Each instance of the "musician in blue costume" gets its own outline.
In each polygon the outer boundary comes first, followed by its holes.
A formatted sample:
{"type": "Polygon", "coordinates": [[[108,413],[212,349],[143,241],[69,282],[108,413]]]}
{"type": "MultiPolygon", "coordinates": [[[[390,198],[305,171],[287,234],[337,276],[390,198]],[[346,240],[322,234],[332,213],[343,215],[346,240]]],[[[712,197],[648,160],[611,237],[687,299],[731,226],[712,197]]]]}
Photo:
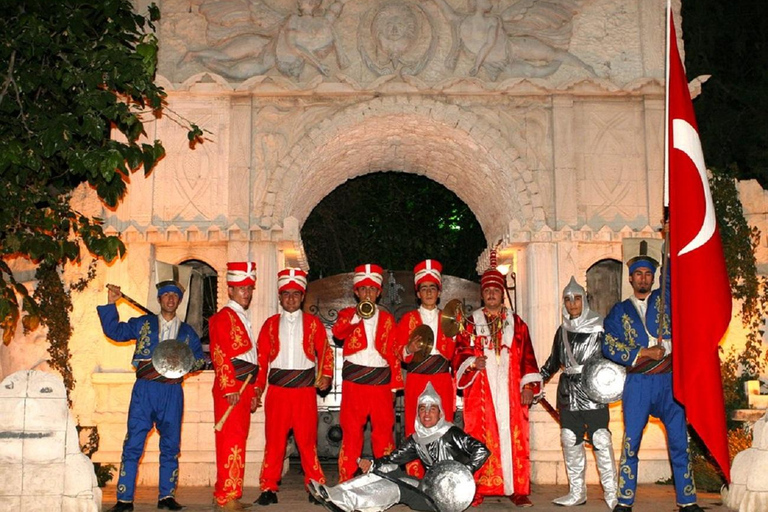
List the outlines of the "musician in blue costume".
{"type": "Polygon", "coordinates": [[[641,241],[640,254],[628,260],[630,284],[634,293],[629,298],[615,305],[605,319],[605,335],[602,350],[605,357],[626,367],[627,373],[622,399],[625,431],[619,470],[618,502],[613,512],[631,512],[635,497],[638,473],[638,453],[644,429],[651,415],[660,419],[665,426],[678,506],[682,512],[702,512],[696,502],[696,493],[688,444],[685,410],[674,400],[672,385],[672,352],[669,274],[665,286],[665,296],[662,319],[660,313],[662,306],[661,289],[652,291],[658,262],[647,255],[641,241]],[[662,335],[659,340],[660,323],[662,335]]]}
{"type": "Polygon", "coordinates": [[[120,323],[116,303],[123,295],[119,287],[108,285],[108,304],[97,307],[103,331],[106,336],[118,343],[136,341],[132,363],[136,370],[136,380],[132,391],[127,423],[127,432],[123,447],[117,490],[117,503],[108,512],[132,511],[138,464],[143,453],[147,434],[155,427],[160,435],[159,480],[158,509],[179,510],[183,508],[174,498],[178,477],[178,464],[183,406],[182,378],[170,379],[159,374],[152,364],[152,354],[161,341],[175,339],[188,344],[195,357],[194,369],[200,369],[204,364],[204,356],[199,336],[191,326],[177,318],[176,311],[183,296],[183,287],[176,279],[157,283],[157,297],[162,311],[157,315],[145,315],[120,323]]]}

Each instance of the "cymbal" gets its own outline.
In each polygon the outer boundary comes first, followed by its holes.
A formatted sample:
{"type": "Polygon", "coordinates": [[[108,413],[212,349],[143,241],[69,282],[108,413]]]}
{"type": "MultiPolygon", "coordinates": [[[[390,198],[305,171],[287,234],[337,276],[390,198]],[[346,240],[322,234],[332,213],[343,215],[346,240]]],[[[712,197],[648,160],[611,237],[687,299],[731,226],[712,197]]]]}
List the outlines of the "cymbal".
{"type": "Polygon", "coordinates": [[[452,337],[456,335],[460,330],[464,320],[463,303],[458,299],[453,299],[447,303],[442,312],[440,323],[442,331],[445,336],[452,337]]]}
{"type": "Polygon", "coordinates": [[[435,337],[433,330],[427,324],[422,324],[414,329],[409,338],[409,343],[417,338],[421,338],[421,346],[418,351],[414,352],[412,361],[418,363],[426,359],[431,353],[434,345],[435,337]]]}

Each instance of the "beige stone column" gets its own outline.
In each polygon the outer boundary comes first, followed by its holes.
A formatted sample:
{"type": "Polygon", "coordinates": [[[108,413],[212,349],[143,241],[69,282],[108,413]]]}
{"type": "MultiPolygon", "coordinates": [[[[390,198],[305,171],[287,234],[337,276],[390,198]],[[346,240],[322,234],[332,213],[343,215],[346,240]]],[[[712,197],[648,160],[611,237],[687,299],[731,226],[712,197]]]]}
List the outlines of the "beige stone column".
{"type": "Polygon", "coordinates": [[[229,202],[228,221],[230,225],[238,221],[248,221],[252,207],[250,200],[253,180],[252,171],[252,136],[251,129],[252,101],[250,96],[234,96],[231,100],[230,136],[228,182],[228,189],[229,202]]]}
{"type": "Polygon", "coordinates": [[[549,242],[535,242],[528,245],[524,250],[520,251],[521,258],[518,267],[518,298],[520,315],[529,327],[534,348],[537,358],[540,364],[551,346],[551,339],[555,328],[559,323],[559,305],[557,244],[549,242]]]}
{"type": "Polygon", "coordinates": [[[553,97],[552,105],[554,180],[554,205],[556,224],[556,230],[566,226],[576,226],[578,221],[576,193],[577,189],[576,162],[576,123],[573,98],[569,97],[553,97]]]}
{"type": "Polygon", "coordinates": [[[664,151],[665,107],[663,98],[651,98],[645,97],[644,102],[645,152],[647,175],[648,196],[649,200],[647,217],[651,226],[659,225],[663,209],[664,151]]]}

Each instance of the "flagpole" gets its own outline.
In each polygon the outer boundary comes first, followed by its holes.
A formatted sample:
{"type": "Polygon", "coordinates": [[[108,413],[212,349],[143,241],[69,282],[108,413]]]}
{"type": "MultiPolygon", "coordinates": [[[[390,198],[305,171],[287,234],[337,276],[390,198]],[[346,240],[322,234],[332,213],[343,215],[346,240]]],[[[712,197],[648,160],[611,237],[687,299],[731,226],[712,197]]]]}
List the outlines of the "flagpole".
{"type": "Polygon", "coordinates": [[[662,266],[660,284],[661,314],[658,332],[658,344],[662,345],[663,334],[667,326],[665,321],[667,276],[669,272],[669,260],[667,253],[669,249],[670,237],[668,226],[669,216],[669,143],[670,139],[669,106],[670,72],[670,48],[672,15],[671,0],[667,0],[667,4],[665,20],[665,92],[664,145],[664,180],[663,203],[663,216],[662,223],[663,239],[661,260],[662,266]]]}
{"type": "Polygon", "coordinates": [[[664,184],[663,197],[664,217],[666,221],[668,216],[669,200],[669,128],[669,104],[670,70],[670,41],[671,35],[670,24],[672,20],[671,0],[667,0],[665,23],[665,116],[664,121],[665,125],[664,130],[664,184]]]}

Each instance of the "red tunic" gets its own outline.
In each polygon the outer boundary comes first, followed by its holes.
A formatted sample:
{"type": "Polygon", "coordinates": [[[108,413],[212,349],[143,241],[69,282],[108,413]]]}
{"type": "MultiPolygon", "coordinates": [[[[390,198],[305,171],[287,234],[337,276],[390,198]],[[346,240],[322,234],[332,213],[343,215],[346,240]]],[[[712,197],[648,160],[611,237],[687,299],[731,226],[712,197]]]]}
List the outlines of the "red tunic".
{"type": "MultiPolygon", "coordinates": [[[[395,421],[392,391],[404,388],[400,361],[395,352],[395,324],[393,316],[379,308],[376,335],[374,346],[379,354],[388,364],[391,374],[389,384],[375,385],[358,383],[346,380],[342,382],[342,399],[340,415],[340,422],[343,434],[339,456],[339,481],[343,482],[351,478],[357,468],[357,460],[362,453],[365,425],[369,416],[371,423],[371,442],[374,456],[378,458],[388,454],[394,449],[394,438],[393,429],[395,421]]],[[[336,322],[333,327],[333,335],[344,342],[343,355],[347,357],[369,347],[363,320],[353,324],[351,321],[355,314],[355,308],[345,308],[340,311],[336,322]]]]}
{"type": "MultiPolygon", "coordinates": [[[[214,491],[214,496],[218,504],[223,505],[242,496],[246,443],[250,427],[250,405],[254,394],[255,382],[251,380],[230,414],[221,431],[215,432],[217,469],[217,479],[214,491]]],[[[226,306],[209,319],[210,348],[215,374],[215,378],[212,392],[214,401],[214,420],[217,424],[229,406],[226,395],[240,391],[243,383],[235,378],[235,371],[231,359],[252,349],[252,342],[245,327],[235,311],[226,306]]]]}
{"type": "MultiPolygon", "coordinates": [[[[292,429],[301,460],[306,486],[311,479],[325,484],[325,479],[317,454],[317,399],[314,385],[298,387],[289,387],[270,384],[267,389],[264,406],[265,410],[265,451],[260,478],[261,491],[278,491],[278,483],[282,476],[282,470],[288,433],[292,429]]],[[[313,362],[320,360],[321,367],[320,374],[325,377],[333,378],[333,350],[329,345],[324,325],[315,315],[302,313],[302,346],[306,358],[313,362]]],[[[281,348],[279,336],[279,329],[281,314],[276,314],[267,319],[260,331],[257,344],[258,350],[259,372],[256,385],[262,390],[266,386],[269,372],[281,348]]]]}
{"type": "MultiPolygon", "coordinates": [[[[509,403],[509,419],[498,421],[491,388],[496,383],[489,380],[488,370],[475,370],[467,368],[468,358],[484,354],[488,357],[488,364],[496,364],[491,359],[496,357],[492,347],[493,342],[489,336],[472,336],[477,327],[471,323],[466,331],[458,335],[454,366],[457,370],[458,387],[464,389],[464,414],[465,432],[484,442],[491,452],[491,456],[475,475],[478,495],[507,495],[513,493],[523,495],[530,495],[530,470],[529,407],[521,404],[521,388],[526,382],[534,385],[534,394],[539,394],[541,381],[527,325],[517,315],[513,314],[514,330],[511,347],[502,348],[499,358],[508,357],[508,373],[506,390],[509,403]],[[513,482],[506,482],[503,467],[504,460],[511,464],[513,482]],[[507,439],[501,439],[500,435],[511,436],[511,442],[507,439]],[[510,446],[506,454],[502,449],[503,445],[510,446]]],[[[479,316],[473,315],[476,323],[479,316]]]]}
{"type": "MultiPolygon", "coordinates": [[[[406,437],[413,434],[418,398],[428,383],[431,383],[441,399],[444,417],[448,421],[452,421],[455,413],[456,395],[455,383],[449,368],[447,372],[428,374],[407,372],[405,383],[405,421],[404,425],[406,437]]],[[[414,355],[406,355],[404,350],[413,331],[423,323],[418,309],[407,312],[399,321],[396,331],[396,352],[406,363],[410,363],[414,355]]],[[[456,344],[453,338],[445,336],[442,330],[439,315],[435,340],[435,345],[439,353],[449,362],[453,359],[456,344]]],[[[424,474],[423,467],[419,461],[414,461],[406,466],[409,474],[421,478],[424,474]]]]}

